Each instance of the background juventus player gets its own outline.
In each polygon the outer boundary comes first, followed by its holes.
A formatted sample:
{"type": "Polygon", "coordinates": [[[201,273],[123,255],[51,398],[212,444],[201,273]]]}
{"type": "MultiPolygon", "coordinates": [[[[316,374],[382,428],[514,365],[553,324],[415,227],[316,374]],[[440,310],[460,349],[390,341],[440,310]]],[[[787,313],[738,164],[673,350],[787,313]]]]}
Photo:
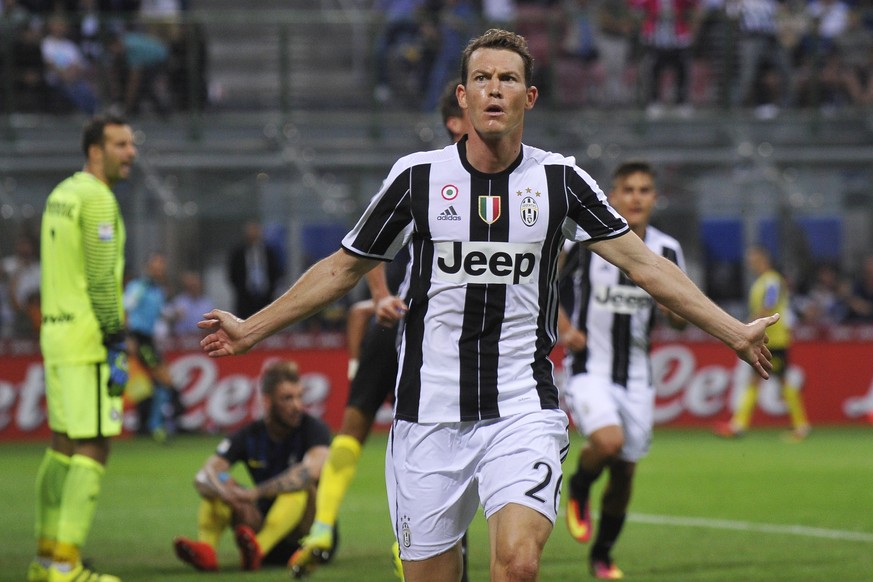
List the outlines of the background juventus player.
{"type": "Polygon", "coordinates": [[[557,336],[557,258],[565,238],[588,243],[590,249],[620,268],[661,303],[726,343],[765,377],[770,367],[765,328],[778,319],[778,314],[745,325],[718,308],[672,262],[652,252],[609,205],[595,181],[569,158],[522,144],[525,113],[534,107],[539,91],[531,83],[533,62],[523,36],[494,28],[469,43],[463,52],[458,100],[467,113],[472,129],[466,138],[444,149],[408,155],[397,161],[356,226],[343,240],[341,249],[313,266],[282,297],[244,321],[220,309],[211,311],[199,325],[210,332],[200,343],[211,358],[242,353],[273,333],[317,312],[348,292],[379,261],[390,260],[404,246],[412,244],[407,317],[401,322],[395,414],[386,457],[386,477],[390,508],[407,582],[456,582],[461,576],[460,540],[481,503],[488,523],[491,553],[490,580],[536,581],[541,554],[556,518],[561,486],[561,462],[569,446],[567,417],[560,409],[549,356],[557,336]],[[439,221],[435,218],[451,206],[462,220],[439,221]]]}
{"type": "MultiPolygon", "coordinates": [[[[650,332],[654,323],[657,307],[650,295],[638,287],[618,269],[578,243],[568,243],[569,248],[561,276],[561,304],[571,316],[558,315],[561,341],[568,347],[567,368],[571,374],[565,393],[567,403],[577,427],[586,437],[576,472],[571,479],[566,521],[571,535],[580,542],[587,542],[592,534],[588,499],[591,486],[605,468],[609,468],[609,481],[602,498],[598,534],[590,555],[589,564],[593,577],[600,579],[618,579],[624,576],[612,561],[610,552],[621,531],[629,503],[636,462],[648,452],[652,437],[654,398],[649,359],[650,332]]],[[[684,257],[678,241],[648,224],[657,198],[653,168],[647,162],[631,161],[620,165],[614,172],[609,202],[628,223],[631,229],[653,252],[675,262],[684,272],[684,257]]],[[[671,311],[662,308],[669,323],[678,330],[686,326],[686,321],[671,311]]]]}

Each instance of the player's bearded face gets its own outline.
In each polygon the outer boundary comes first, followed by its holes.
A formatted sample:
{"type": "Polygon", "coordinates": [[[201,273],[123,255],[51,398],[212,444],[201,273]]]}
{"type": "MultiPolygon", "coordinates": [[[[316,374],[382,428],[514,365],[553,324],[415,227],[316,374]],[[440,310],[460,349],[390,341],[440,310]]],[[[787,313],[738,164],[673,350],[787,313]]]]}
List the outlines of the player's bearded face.
{"type": "Polygon", "coordinates": [[[303,411],[303,389],[300,383],[283,382],[277,386],[270,403],[268,413],[271,421],[281,426],[288,428],[296,428],[300,424],[303,411]]]}
{"type": "Polygon", "coordinates": [[[125,125],[110,125],[105,126],[104,133],[103,156],[104,171],[107,181],[112,184],[118,181],[129,177],[133,161],[137,153],[131,128],[125,125]]]}

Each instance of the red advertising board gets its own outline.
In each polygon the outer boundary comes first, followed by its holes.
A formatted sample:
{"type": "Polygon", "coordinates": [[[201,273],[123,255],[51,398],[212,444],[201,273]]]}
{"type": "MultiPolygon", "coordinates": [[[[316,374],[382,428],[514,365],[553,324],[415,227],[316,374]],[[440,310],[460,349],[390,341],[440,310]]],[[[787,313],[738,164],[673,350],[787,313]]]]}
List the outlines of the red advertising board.
{"type": "MultiPolygon", "coordinates": [[[[324,418],[333,429],[339,428],[348,388],[345,342],[341,334],[301,335],[276,336],[248,354],[212,360],[200,352],[195,341],[177,344],[165,354],[177,384],[183,387],[182,400],[186,410],[181,422],[186,429],[228,433],[260,414],[257,382],[263,368],[279,358],[297,361],[306,390],[306,401],[311,412],[324,418]]],[[[728,417],[741,388],[747,383],[750,368],[737,360],[729,349],[697,332],[659,338],[652,350],[652,369],[656,387],[656,424],[675,426],[705,426],[728,417]]],[[[826,333],[802,334],[791,350],[790,376],[801,385],[812,424],[843,424],[869,421],[868,416],[873,415],[873,328],[837,328],[826,333]]],[[[48,437],[45,415],[44,387],[41,357],[33,344],[4,344],[0,353],[0,441],[48,437]]],[[[759,426],[787,424],[785,409],[776,384],[770,383],[762,389],[754,422],[759,426]]],[[[384,409],[378,421],[384,428],[390,420],[390,410],[384,409]]],[[[134,392],[143,378],[134,374],[130,390],[134,392]]],[[[560,357],[555,355],[560,380],[560,357]]]]}

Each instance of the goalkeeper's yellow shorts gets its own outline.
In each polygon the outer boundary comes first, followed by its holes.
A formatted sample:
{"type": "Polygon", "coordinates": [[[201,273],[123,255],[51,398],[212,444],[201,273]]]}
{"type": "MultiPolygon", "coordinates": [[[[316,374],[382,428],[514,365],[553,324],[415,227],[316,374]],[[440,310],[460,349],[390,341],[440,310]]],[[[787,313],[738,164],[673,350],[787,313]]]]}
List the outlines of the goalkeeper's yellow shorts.
{"type": "Polygon", "coordinates": [[[45,380],[49,427],[53,431],[65,434],[73,439],[81,439],[118,436],[122,431],[123,407],[122,397],[110,397],[108,391],[109,365],[104,362],[96,363],[51,365],[45,364],[45,380]]]}

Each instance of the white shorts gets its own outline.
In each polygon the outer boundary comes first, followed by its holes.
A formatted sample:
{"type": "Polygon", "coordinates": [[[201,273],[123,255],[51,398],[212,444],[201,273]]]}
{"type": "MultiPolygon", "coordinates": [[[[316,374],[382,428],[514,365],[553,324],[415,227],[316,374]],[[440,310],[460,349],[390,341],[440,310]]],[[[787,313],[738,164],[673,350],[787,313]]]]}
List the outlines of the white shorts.
{"type": "Polygon", "coordinates": [[[490,420],[454,423],[422,424],[396,420],[392,426],[386,457],[386,482],[391,516],[403,560],[423,560],[440,554],[452,548],[463,536],[481,504],[487,518],[511,502],[535,509],[554,523],[559,505],[562,479],[561,464],[569,449],[568,418],[562,410],[544,410],[535,413],[521,414],[490,420]]]}
{"type": "Polygon", "coordinates": [[[565,401],[573,420],[580,432],[587,437],[599,429],[609,426],[621,426],[624,434],[624,443],[620,456],[622,460],[635,463],[648,453],[652,440],[655,391],[650,385],[643,383],[626,387],[613,383],[610,378],[599,375],[577,374],[569,379],[565,391],[565,401]]]}

